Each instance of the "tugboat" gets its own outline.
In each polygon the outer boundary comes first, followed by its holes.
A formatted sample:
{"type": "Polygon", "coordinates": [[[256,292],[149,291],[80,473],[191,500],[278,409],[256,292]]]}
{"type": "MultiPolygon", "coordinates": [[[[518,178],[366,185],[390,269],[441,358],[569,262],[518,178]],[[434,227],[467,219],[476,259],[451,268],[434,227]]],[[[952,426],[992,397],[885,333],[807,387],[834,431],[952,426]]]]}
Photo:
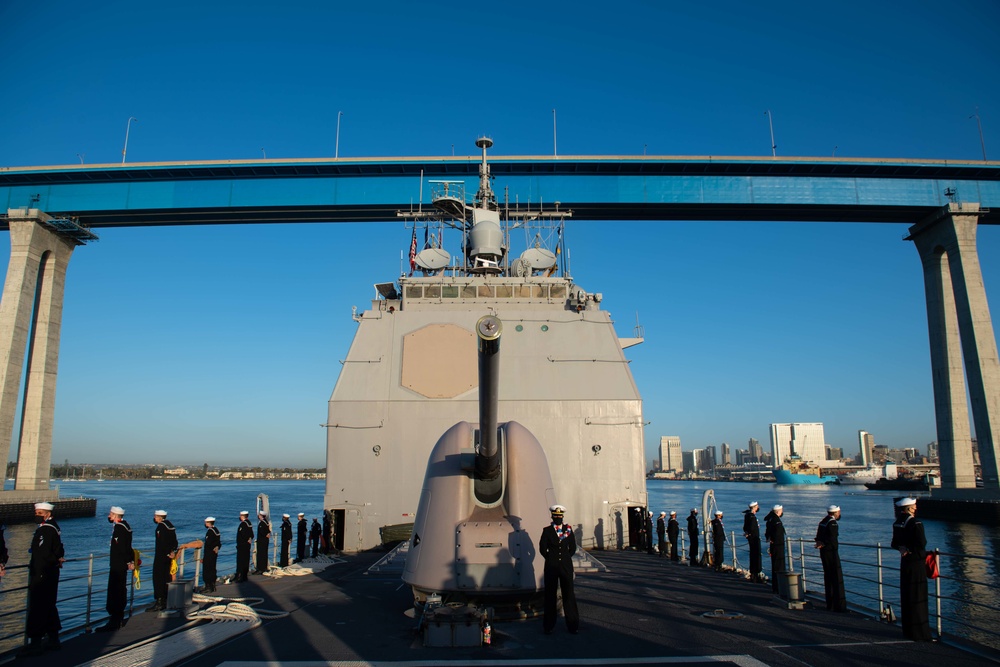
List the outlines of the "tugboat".
{"type": "Polygon", "coordinates": [[[601,548],[629,535],[630,508],[646,506],[642,402],[623,350],[642,341],[641,331],[628,338],[618,336],[609,314],[601,308],[603,294],[586,290],[571,279],[565,248],[565,222],[573,212],[561,210],[555,193],[532,191],[533,200],[554,202],[546,206],[497,200],[486,152],[494,143],[485,136],[475,142],[482,152],[477,188],[470,198],[463,180],[429,180],[432,204],[398,212],[409,233],[409,273],[375,285],[377,294],[369,309],[353,314],[358,328],[330,400],[327,423],[327,482],[324,505],[332,524],[333,546],[348,553],[380,546],[380,528],[414,522],[429,454],[441,435],[458,421],[476,422],[478,411],[476,321],[488,314],[503,320],[505,360],[500,372],[498,409],[505,420],[519,422],[538,439],[550,464],[555,497],[566,509],[581,546],[601,548]],[[457,257],[445,249],[445,231],[458,234],[457,257]],[[510,253],[516,239],[524,249],[517,257],[510,253]]]}

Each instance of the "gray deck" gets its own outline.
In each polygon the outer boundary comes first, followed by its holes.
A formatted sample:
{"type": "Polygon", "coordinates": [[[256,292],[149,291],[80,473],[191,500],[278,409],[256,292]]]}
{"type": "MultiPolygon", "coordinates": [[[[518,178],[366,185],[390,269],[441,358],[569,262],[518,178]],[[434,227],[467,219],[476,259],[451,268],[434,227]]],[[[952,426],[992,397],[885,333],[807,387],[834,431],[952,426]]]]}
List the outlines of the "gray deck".
{"type": "MultiPolygon", "coordinates": [[[[601,552],[596,554],[609,570],[578,575],[576,584],[583,626],[578,636],[568,634],[562,621],[550,637],[543,634],[540,620],[495,624],[493,646],[477,648],[424,648],[413,630],[415,622],[403,613],[411,606],[411,594],[390,567],[372,575],[364,573],[382,554],[360,554],[317,575],[272,580],[254,576],[248,584],[220,586],[221,594],[265,597],[262,608],[290,612],[287,617],[266,622],[256,629],[177,664],[198,667],[262,667],[268,665],[390,664],[415,666],[422,664],[618,665],[622,664],[679,665],[712,662],[723,664],[788,666],[917,665],[960,667],[982,665],[987,659],[941,643],[914,643],[903,640],[900,629],[855,613],[837,614],[810,607],[796,612],[775,604],[768,586],[634,552],[601,552]],[[744,614],[741,620],[709,620],[701,614],[717,609],[744,614]]],[[[119,633],[86,635],[65,641],[61,651],[19,660],[17,664],[59,667],[81,663],[181,624],[181,620],[160,619],[154,614],[140,613],[119,633]]]]}

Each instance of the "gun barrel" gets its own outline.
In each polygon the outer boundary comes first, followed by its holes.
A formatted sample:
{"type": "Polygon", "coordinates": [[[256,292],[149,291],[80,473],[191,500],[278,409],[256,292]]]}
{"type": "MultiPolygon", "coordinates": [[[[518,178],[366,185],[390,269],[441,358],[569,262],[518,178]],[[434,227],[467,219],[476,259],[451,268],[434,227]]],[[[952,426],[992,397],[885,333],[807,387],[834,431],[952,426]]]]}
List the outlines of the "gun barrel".
{"type": "Polygon", "coordinates": [[[498,419],[499,353],[502,322],[491,314],[479,319],[476,326],[478,342],[479,402],[480,445],[476,461],[476,478],[483,480],[491,480],[499,476],[501,469],[498,442],[498,419]]]}

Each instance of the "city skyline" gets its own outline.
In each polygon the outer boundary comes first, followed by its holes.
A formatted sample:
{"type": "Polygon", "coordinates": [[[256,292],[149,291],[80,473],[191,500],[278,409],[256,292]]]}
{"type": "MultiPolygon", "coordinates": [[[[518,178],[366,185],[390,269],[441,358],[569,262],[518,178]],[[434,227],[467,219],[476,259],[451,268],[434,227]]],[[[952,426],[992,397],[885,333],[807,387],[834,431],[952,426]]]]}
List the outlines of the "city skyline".
{"type": "MultiPolygon", "coordinates": [[[[477,135],[493,136],[492,155],[771,155],[770,120],[778,157],[983,159],[975,112],[982,123],[986,150],[1000,152],[1000,91],[988,84],[1000,64],[993,37],[1000,6],[989,0],[956,0],[947,14],[963,31],[942,31],[939,3],[910,2],[905,10],[849,1],[825,8],[783,0],[764,8],[730,0],[700,7],[645,3],[617,13],[587,1],[568,12],[559,7],[518,2],[435,13],[409,3],[338,7],[308,1],[280,13],[267,3],[247,2],[236,8],[179,1],[169,7],[89,5],[58,0],[47,4],[0,3],[0,20],[11,34],[42,35],[55,44],[87,43],[69,56],[59,49],[13,49],[0,65],[0,84],[36,102],[11,101],[0,114],[0,167],[222,159],[474,155],[477,135]]],[[[375,223],[99,229],[100,241],[74,251],[66,282],[52,459],[192,461],[207,452],[233,463],[319,467],[325,464],[327,404],[355,331],[351,307],[365,308],[377,284],[401,273],[412,230],[395,220],[375,223]]],[[[565,232],[573,276],[580,288],[601,294],[622,338],[641,324],[646,341],[625,351],[644,405],[646,459],[654,457],[661,434],[679,435],[687,447],[768,441],[768,423],[823,421],[828,443],[853,453],[860,428],[892,447],[923,447],[936,439],[922,268],[900,224],[729,222],[570,222],[565,232]]],[[[987,295],[1000,300],[1000,229],[980,227],[978,247],[987,295]]],[[[0,269],[6,270],[10,237],[0,234],[0,269]]]]}

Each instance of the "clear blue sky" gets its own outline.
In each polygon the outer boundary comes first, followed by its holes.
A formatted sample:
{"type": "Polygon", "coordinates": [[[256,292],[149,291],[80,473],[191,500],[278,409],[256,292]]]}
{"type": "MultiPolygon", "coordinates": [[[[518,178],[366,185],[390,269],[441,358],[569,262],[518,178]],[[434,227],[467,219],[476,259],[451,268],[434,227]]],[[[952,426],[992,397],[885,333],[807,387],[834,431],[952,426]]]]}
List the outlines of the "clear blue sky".
{"type": "MultiPolygon", "coordinates": [[[[129,162],[262,158],[334,156],[338,110],[342,112],[340,156],[471,154],[476,135],[491,134],[497,155],[552,153],[552,109],[558,109],[558,154],[765,155],[771,142],[764,110],[771,109],[779,156],[982,159],[974,112],[978,104],[988,153],[1000,158],[1000,2],[955,0],[896,3],[711,2],[553,3],[101,2],[0,3],[7,46],[0,62],[0,166],[120,162],[127,118],[135,116],[128,147],[129,162]]],[[[73,255],[66,291],[53,460],[323,466],[326,405],[355,329],[350,306],[366,306],[374,283],[393,278],[410,237],[401,223],[386,224],[115,229],[73,255]]],[[[916,250],[902,239],[905,224],[569,223],[573,273],[584,289],[603,292],[620,335],[630,335],[638,312],[647,341],[628,352],[645,405],[647,450],[652,457],[661,435],[680,435],[685,449],[726,442],[742,448],[751,436],[766,444],[772,421],[823,421],[829,443],[856,452],[858,428],[871,431],[881,445],[922,447],[935,437],[922,276],[916,250]]],[[[980,229],[979,247],[988,294],[1000,301],[1000,229],[980,229]]],[[[9,239],[1,236],[0,268],[5,268],[9,239]]]]}

